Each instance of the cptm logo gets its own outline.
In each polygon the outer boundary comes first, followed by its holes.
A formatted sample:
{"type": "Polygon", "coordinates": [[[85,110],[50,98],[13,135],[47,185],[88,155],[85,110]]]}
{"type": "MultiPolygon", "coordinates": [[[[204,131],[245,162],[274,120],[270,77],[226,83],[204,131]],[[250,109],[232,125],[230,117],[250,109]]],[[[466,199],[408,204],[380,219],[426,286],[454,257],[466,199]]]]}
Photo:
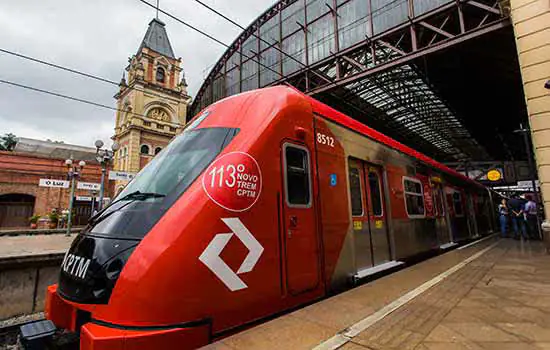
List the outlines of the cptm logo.
{"type": "Polygon", "coordinates": [[[244,289],[248,287],[237,274],[251,272],[258,261],[264,250],[263,246],[259,243],[251,233],[238,218],[222,218],[221,220],[231,229],[232,233],[221,233],[216,235],[199,257],[199,260],[203,263],[232,291],[236,291],[244,289]],[[236,235],[239,240],[245,245],[249,252],[236,273],[221,259],[220,254],[233,236],[236,235]]]}

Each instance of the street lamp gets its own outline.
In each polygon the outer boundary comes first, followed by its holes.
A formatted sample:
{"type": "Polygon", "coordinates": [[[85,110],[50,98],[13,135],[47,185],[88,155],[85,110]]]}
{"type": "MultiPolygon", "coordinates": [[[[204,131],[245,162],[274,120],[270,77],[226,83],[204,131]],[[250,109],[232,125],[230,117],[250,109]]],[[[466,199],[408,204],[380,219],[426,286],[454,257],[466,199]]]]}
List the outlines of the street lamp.
{"type": "Polygon", "coordinates": [[[68,215],[67,222],[67,227],[66,236],[70,236],[71,229],[72,223],[72,214],[74,202],[75,182],[75,178],[78,178],[83,170],[86,164],[83,160],[80,161],[77,166],[73,165],[73,159],[66,159],[65,164],[68,169],[68,178],[70,179],[71,183],[70,199],[68,215]]]}
{"type": "Polygon", "coordinates": [[[102,170],[101,178],[99,199],[98,208],[97,207],[98,212],[102,210],[103,206],[104,188],[105,176],[107,167],[114,157],[114,153],[120,149],[118,143],[114,142],[111,147],[111,150],[106,149],[102,149],[105,143],[101,140],[95,141],[96,153],[96,160],[101,164],[102,170]]]}

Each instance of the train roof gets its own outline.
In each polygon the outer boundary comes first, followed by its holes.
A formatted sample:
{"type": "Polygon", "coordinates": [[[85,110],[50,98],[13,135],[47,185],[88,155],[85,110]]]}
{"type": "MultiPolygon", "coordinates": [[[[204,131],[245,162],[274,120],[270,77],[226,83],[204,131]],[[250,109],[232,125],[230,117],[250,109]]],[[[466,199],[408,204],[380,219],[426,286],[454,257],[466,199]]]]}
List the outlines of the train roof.
{"type": "MultiPolygon", "coordinates": [[[[391,148],[416,159],[433,168],[441,171],[459,180],[482,188],[486,188],[484,185],[467,177],[429,157],[375,130],[313,98],[292,87],[280,85],[271,87],[254,90],[227,97],[205,108],[203,111],[213,107],[217,106],[221,103],[243,103],[243,100],[254,101],[254,97],[262,96],[271,100],[281,98],[280,102],[274,102],[273,108],[280,108],[279,103],[288,103],[287,96],[292,95],[297,95],[305,99],[310,105],[314,113],[321,115],[324,118],[367,137],[383,144],[391,148]]],[[[201,123],[201,127],[208,125],[209,117],[205,123],[201,123]]],[[[266,107],[266,100],[262,98],[262,105],[266,107]]],[[[195,116],[192,120],[201,115],[202,112],[195,116]]],[[[244,113],[239,118],[246,118],[244,113]]],[[[235,122],[234,116],[231,121],[235,122]]]]}
{"type": "Polygon", "coordinates": [[[465,176],[464,175],[409,147],[369,127],[325,104],[297,90],[294,90],[307,98],[311,104],[314,113],[316,113],[327,119],[354,131],[379,142],[389,147],[419,160],[436,169],[474,185],[485,188],[482,184],[465,176]]]}

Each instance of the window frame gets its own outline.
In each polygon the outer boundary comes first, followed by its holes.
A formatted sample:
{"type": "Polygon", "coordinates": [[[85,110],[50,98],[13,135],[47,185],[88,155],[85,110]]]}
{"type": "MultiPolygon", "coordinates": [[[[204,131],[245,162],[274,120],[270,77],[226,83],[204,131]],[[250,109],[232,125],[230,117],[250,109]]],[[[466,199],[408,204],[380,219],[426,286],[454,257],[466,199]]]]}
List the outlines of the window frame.
{"type": "Polygon", "coordinates": [[[402,179],[403,197],[405,206],[405,210],[408,217],[408,218],[413,219],[421,219],[426,218],[426,211],[424,194],[424,190],[422,181],[413,177],[403,176],[402,179]],[[407,197],[406,199],[407,194],[413,195],[416,196],[421,196],[424,206],[424,213],[422,214],[409,214],[409,212],[407,204],[407,197]],[[411,192],[407,191],[406,192],[405,181],[409,181],[414,182],[420,184],[421,193],[419,194],[415,192],[411,192]]]}
{"type": "Polygon", "coordinates": [[[290,208],[294,208],[307,209],[312,207],[312,202],[313,193],[312,189],[311,160],[311,155],[309,149],[303,145],[298,144],[289,142],[285,142],[282,147],[283,153],[283,175],[284,181],[285,201],[286,205],[290,208]],[[286,152],[289,147],[292,147],[300,150],[305,151],[307,159],[308,185],[309,196],[307,204],[293,204],[289,202],[288,184],[287,165],[287,161],[286,152]]]}
{"type": "Polygon", "coordinates": [[[150,154],[151,148],[151,146],[147,144],[141,144],[140,147],[140,155],[143,155],[148,156],[152,154],[150,154]],[[142,149],[145,145],[146,146],[148,150],[148,152],[143,154],[142,149]]]}
{"type": "Polygon", "coordinates": [[[162,66],[158,66],[155,70],[155,82],[163,84],[165,84],[166,80],[166,71],[162,66]],[[159,80],[159,74],[161,75],[162,79],[163,80],[159,80]],[[160,73],[161,72],[163,73],[160,73]]]}
{"type": "Polygon", "coordinates": [[[379,215],[374,214],[374,209],[372,203],[372,193],[369,182],[369,193],[371,202],[369,208],[370,206],[373,210],[373,216],[378,218],[382,218],[385,216],[384,205],[384,197],[382,189],[382,179],[378,170],[374,168],[376,170],[371,170],[372,167],[368,167],[368,174],[372,173],[376,174],[378,180],[379,196],[380,200],[381,214],[379,215]]]}
{"type": "Polygon", "coordinates": [[[348,187],[350,192],[350,201],[351,211],[352,217],[357,217],[357,218],[366,216],[365,215],[365,205],[364,201],[365,197],[363,196],[364,192],[363,185],[362,187],[361,175],[362,173],[360,168],[359,167],[355,167],[348,165],[348,182],[351,173],[350,169],[357,169],[359,173],[359,191],[361,202],[361,214],[359,215],[354,215],[353,212],[353,202],[351,199],[351,182],[348,187]]]}

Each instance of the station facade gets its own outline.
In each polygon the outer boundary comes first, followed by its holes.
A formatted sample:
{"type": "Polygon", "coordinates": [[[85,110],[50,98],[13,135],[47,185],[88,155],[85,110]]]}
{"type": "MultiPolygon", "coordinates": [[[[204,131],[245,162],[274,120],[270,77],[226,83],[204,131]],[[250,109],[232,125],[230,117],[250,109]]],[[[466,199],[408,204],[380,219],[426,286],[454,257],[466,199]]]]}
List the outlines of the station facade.
{"type": "Polygon", "coordinates": [[[531,135],[537,166],[538,176],[541,183],[542,194],[547,221],[543,225],[546,235],[547,247],[550,247],[550,202],[550,92],[547,88],[547,83],[550,79],[550,0],[510,0],[511,16],[513,23],[526,103],[528,112],[531,135]]]}

